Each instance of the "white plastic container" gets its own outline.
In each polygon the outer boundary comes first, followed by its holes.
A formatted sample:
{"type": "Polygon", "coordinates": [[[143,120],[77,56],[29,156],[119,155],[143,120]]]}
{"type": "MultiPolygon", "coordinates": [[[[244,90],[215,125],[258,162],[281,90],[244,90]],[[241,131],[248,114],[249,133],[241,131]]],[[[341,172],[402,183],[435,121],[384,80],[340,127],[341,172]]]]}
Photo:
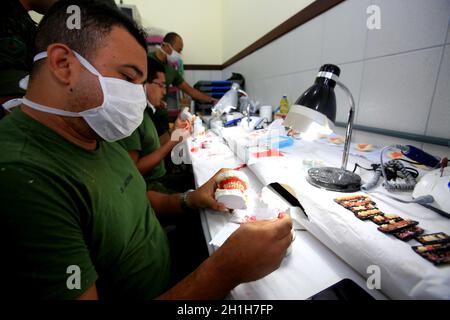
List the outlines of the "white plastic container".
{"type": "Polygon", "coordinates": [[[267,122],[270,123],[272,122],[273,117],[273,110],[272,106],[271,106],[265,105],[267,106],[261,106],[259,111],[261,119],[262,118],[268,119],[267,120],[267,122]]]}

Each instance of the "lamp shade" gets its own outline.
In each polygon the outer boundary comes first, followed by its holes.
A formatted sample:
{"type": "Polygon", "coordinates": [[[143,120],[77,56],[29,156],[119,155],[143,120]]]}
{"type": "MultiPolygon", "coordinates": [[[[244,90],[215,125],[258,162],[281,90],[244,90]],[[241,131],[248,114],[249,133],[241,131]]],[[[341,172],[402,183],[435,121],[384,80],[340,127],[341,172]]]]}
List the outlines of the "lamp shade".
{"type": "Polygon", "coordinates": [[[297,100],[294,105],[290,108],[289,112],[284,122],[285,126],[294,128],[299,131],[304,132],[308,130],[312,123],[316,123],[327,129],[333,129],[336,116],[336,98],[334,90],[338,78],[340,74],[340,69],[336,65],[326,64],[321,67],[313,85],[306,90],[297,100]]]}
{"type": "Polygon", "coordinates": [[[345,92],[349,99],[350,105],[344,149],[341,168],[331,167],[312,168],[308,170],[307,182],[317,187],[329,190],[341,192],[354,192],[359,190],[361,185],[361,178],[356,174],[346,170],[350,147],[355,110],[354,100],[350,91],[343,83],[339,81],[340,69],[336,65],[326,64],[321,67],[315,81],[314,85],[309,88],[302,94],[291,108],[284,122],[285,126],[291,127],[301,132],[306,132],[315,129],[319,126],[321,130],[334,127],[336,115],[336,97],[334,91],[336,84],[345,92]]]}

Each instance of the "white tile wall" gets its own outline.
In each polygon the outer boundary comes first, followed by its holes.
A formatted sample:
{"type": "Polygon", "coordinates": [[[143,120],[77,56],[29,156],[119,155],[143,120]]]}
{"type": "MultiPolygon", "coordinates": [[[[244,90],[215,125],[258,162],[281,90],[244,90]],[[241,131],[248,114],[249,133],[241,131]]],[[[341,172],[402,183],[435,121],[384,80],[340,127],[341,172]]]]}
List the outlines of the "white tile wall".
{"type": "Polygon", "coordinates": [[[367,41],[367,53],[366,57],[374,57],[423,48],[431,46],[443,44],[446,38],[450,13],[450,0],[372,0],[372,4],[380,6],[381,12],[381,30],[369,30],[367,41]]]}
{"type": "Polygon", "coordinates": [[[196,71],[186,70],[184,76],[185,81],[192,86],[194,85],[196,81],[195,80],[195,75],[196,71]]]}
{"type": "MultiPolygon", "coordinates": [[[[291,75],[291,81],[290,86],[287,92],[290,104],[294,104],[299,97],[311,86],[313,85],[317,74],[317,70],[309,70],[311,71],[306,71],[298,73],[291,75]]],[[[281,97],[278,97],[278,103],[281,97]]]]}
{"type": "Polygon", "coordinates": [[[292,53],[291,58],[280,62],[282,66],[289,68],[290,72],[305,71],[305,70],[316,69],[320,66],[321,62],[323,29],[323,16],[321,15],[308,22],[301,27],[291,31],[291,46],[292,53]]]}
{"type": "Polygon", "coordinates": [[[430,136],[442,137],[446,137],[450,139],[450,63],[450,45],[446,45],[439,74],[439,78],[437,83],[429,120],[427,126],[426,134],[430,136]]]}
{"type": "Polygon", "coordinates": [[[297,97],[294,97],[295,92],[293,92],[293,85],[295,88],[295,80],[292,75],[283,75],[275,77],[266,79],[266,83],[268,87],[267,93],[269,93],[268,97],[265,104],[272,105],[270,106],[277,107],[279,104],[279,102],[283,95],[287,94],[289,102],[293,103],[297,97]]]}
{"type": "Polygon", "coordinates": [[[190,84],[192,86],[194,86],[197,81],[206,80],[204,81],[215,80],[223,80],[222,75],[223,77],[222,71],[218,70],[186,70],[185,73],[184,77],[186,82],[190,84]]]}
{"type": "Polygon", "coordinates": [[[266,47],[259,50],[252,54],[253,58],[254,59],[249,59],[252,61],[247,62],[247,68],[248,66],[250,72],[246,74],[252,75],[250,77],[258,78],[262,78],[267,77],[267,73],[265,71],[264,67],[265,65],[270,63],[270,61],[274,61],[269,57],[267,53],[267,47],[266,47]]]}
{"type": "Polygon", "coordinates": [[[287,45],[286,41],[275,41],[275,42],[263,48],[258,52],[256,54],[258,60],[255,61],[258,62],[254,65],[257,77],[264,78],[272,77],[275,74],[284,74],[288,68],[284,62],[284,61],[288,60],[284,57],[287,49],[287,45]],[[272,62],[277,61],[277,64],[272,62]]]}
{"type": "Polygon", "coordinates": [[[437,48],[427,49],[366,61],[362,85],[360,103],[356,123],[368,126],[420,134],[425,134],[426,122],[428,117],[442,51],[442,46],[437,48]]]}
{"type": "MultiPolygon", "coordinates": [[[[450,139],[450,45],[445,43],[450,43],[450,0],[347,0],[320,16],[292,31],[281,38],[224,70],[223,75],[226,79],[232,71],[241,73],[246,77],[248,93],[263,104],[278,105],[281,94],[287,93],[291,104],[313,83],[319,67],[325,63],[336,63],[341,69],[341,79],[351,90],[357,105],[357,123],[363,125],[432,136],[450,139]],[[366,25],[367,15],[366,10],[369,4],[379,5],[381,9],[382,30],[369,31],[366,25]]],[[[348,107],[341,89],[336,89],[338,106],[337,113],[337,121],[346,121],[348,107]]],[[[363,134],[357,133],[356,138],[368,139],[373,134],[363,134]]]]}
{"type": "MultiPolygon", "coordinates": [[[[363,70],[363,62],[355,62],[357,63],[342,64],[338,65],[341,70],[341,74],[340,79],[343,84],[348,87],[352,94],[355,102],[356,109],[356,113],[355,120],[360,112],[359,102],[360,92],[362,80],[363,70]]],[[[349,105],[348,99],[345,93],[339,88],[335,89],[337,108],[336,121],[343,122],[347,122],[348,117],[349,105]]]]}
{"type": "Polygon", "coordinates": [[[271,61],[277,61],[281,62],[277,64],[273,64],[277,69],[270,68],[276,72],[268,74],[289,74],[293,72],[292,65],[294,60],[296,62],[296,49],[294,49],[298,46],[297,39],[296,30],[293,30],[281,38],[280,38],[268,45],[273,53],[271,61]]]}
{"type": "MultiPolygon", "coordinates": [[[[352,137],[352,143],[369,143],[377,147],[382,147],[396,144],[405,145],[412,145],[419,148],[423,148],[423,143],[411,140],[393,137],[377,134],[367,132],[358,130],[353,130],[352,137]]],[[[342,127],[335,127],[335,133],[344,137],[346,133],[346,129],[342,127]]],[[[435,148],[434,151],[437,150],[442,153],[442,148],[435,148]]]]}
{"type": "Polygon", "coordinates": [[[348,0],[343,3],[332,10],[327,11],[324,15],[324,28],[323,45],[322,64],[329,63],[343,63],[353,61],[358,61],[364,59],[364,52],[366,41],[367,28],[361,27],[366,24],[367,15],[366,10],[370,4],[370,0],[348,0]]]}
{"type": "Polygon", "coordinates": [[[443,158],[444,157],[450,158],[450,147],[441,146],[432,144],[423,144],[423,150],[435,156],[443,158]]]}
{"type": "Polygon", "coordinates": [[[447,38],[446,43],[450,43],[450,15],[449,17],[449,21],[447,34],[447,38]]]}
{"type": "Polygon", "coordinates": [[[251,99],[259,101],[262,104],[267,105],[271,105],[273,100],[275,99],[276,95],[275,93],[272,93],[273,88],[271,88],[271,79],[261,79],[252,83],[250,83],[247,87],[247,91],[251,99]]]}

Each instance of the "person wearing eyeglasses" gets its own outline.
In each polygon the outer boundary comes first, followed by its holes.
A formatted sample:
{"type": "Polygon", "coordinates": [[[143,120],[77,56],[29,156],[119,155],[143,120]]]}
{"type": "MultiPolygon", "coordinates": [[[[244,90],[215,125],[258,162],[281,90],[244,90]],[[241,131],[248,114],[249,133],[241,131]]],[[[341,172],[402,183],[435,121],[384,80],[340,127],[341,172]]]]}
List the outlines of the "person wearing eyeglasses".
{"type": "MultiPolygon", "coordinates": [[[[177,192],[183,192],[194,187],[194,183],[192,175],[184,174],[179,174],[175,177],[168,175],[165,166],[164,159],[180,141],[170,139],[161,145],[155,124],[151,118],[157,107],[159,107],[166,92],[166,80],[164,68],[153,60],[148,57],[148,78],[145,86],[147,98],[147,107],[144,113],[144,119],[141,125],[135,130],[131,136],[118,142],[127,151],[146,181],[148,190],[158,191],[169,194],[177,192]]],[[[174,128],[184,130],[187,136],[191,129],[191,123],[177,118],[174,128]]]]}
{"type": "MultiPolygon", "coordinates": [[[[216,104],[218,100],[210,96],[205,94],[189,85],[182,76],[173,66],[181,61],[181,56],[184,46],[184,42],[180,35],[174,32],[169,32],[164,38],[160,47],[154,52],[149,53],[148,56],[157,63],[164,67],[166,80],[166,86],[168,89],[171,85],[177,87],[192,98],[207,103],[216,104]]],[[[162,103],[161,108],[157,108],[156,112],[151,116],[156,126],[162,144],[170,140],[168,113],[166,109],[162,103]]]]}
{"type": "Polygon", "coordinates": [[[215,201],[216,179],[220,171],[194,191],[170,195],[145,190],[145,182],[127,153],[115,142],[131,135],[141,123],[146,105],[144,87],[147,77],[147,47],[143,31],[132,21],[118,11],[96,1],[78,0],[59,0],[44,17],[37,30],[34,49],[36,53],[27,91],[22,103],[0,122],[0,241],[2,286],[0,301],[91,299],[126,301],[149,299],[200,300],[225,298],[232,289],[241,283],[257,280],[277,269],[280,265],[292,240],[292,220],[287,216],[271,221],[259,221],[243,225],[231,235],[217,251],[181,278],[176,278],[170,268],[178,266],[159,218],[190,216],[190,210],[207,209],[224,212],[225,206],[215,201]],[[84,22],[81,29],[66,30],[67,10],[71,5],[78,5],[84,22]]]}

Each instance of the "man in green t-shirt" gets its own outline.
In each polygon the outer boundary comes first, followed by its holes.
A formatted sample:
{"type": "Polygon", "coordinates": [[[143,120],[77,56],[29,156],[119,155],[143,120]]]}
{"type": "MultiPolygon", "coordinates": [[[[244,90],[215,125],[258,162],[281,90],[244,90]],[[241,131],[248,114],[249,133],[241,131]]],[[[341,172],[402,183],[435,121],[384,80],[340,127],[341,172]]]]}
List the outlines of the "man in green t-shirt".
{"type": "MultiPolygon", "coordinates": [[[[0,119],[6,114],[5,110],[1,107],[4,103],[15,98],[20,98],[25,94],[25,90],[19,87],[19,81],[29,74],[32,65],[33,51],[33,42],[37,26],[36,22],[32,20],[28,12],[33,11],[44,15],[57,0],[2,0],[0,13],[0,119]]],[[[117,8],[113,0],[95,0],[100,1],[113,7],[117,8]]]]}
{"type": "MultiPolygon", "coordinates": [[[[205,94],[189,85],[183,78],[177,70],[173,67],[171,63],[174,63],[180,59],[184,44],[183,39],[177,33],[171,32],[164,37],[161,47],[156,52],[149,53],[149,57],[165,68],[166,84],[167,88],[172,85],[177,87],[185,93],[192,97],[194,99],[208,103],[216,104],[217,100],[210,96],[205,94]]],[[[155,113],[152,116],[162,143],[170,140],[167,109],[163,108],[157,108],[155,113]]]]}
{"type": "Polygon", "coordinates": [[[143,299],[158,297],[162,299],[221,299],[238,284],[259,279],[279,266],[291,241],[292,221],[288,218],[243,225],[212,255],[190,274],[171,288],[169,249],[166,236],[157,218],[169,216],[174,217],[188,213],[184,209],[210,208],[219,211],[226,209],[214,200],[215,176],[199,189],[185,194],[168,195],[145,191],[145,183],[129,156],[115,141],[129,135],[139,125],[145,103],[143,84],[147,76],[145,40],[141,31],[128,18],[107,6],[82,0],[61,0],[51,8],[38,27],[35,43],[37,54],[23,105],[0,122],[0,232],[2,288],[2,298],[67,299],[143,299]],[[66,30],[67,8],[75,4],[80,8],[84,29],[66,30]]]}
{"type": "MultiPolygon", "coordinates": [[[[129,154],[146,181],[148,190],[158,191],[165,193],[183,192],[194,187],[193,176],[182,172],[175,174],[168,174],[165,167],[164,159],[180,141],[176,140],[170,140],[161,146],[158,134],[151,116],[155,111],[155,107],[160,105],[165,94],[165,77],[164,68],[153,60],[148,57],[147,64],[148,74],[146,83],[147,107],[144,113],[144,118],[142,123],[131,136],[124,139],[119,142],[129,154]]],[[[190,135],[191,123],[187,120],[182,120],[178,117],[175,123],[175,128],[179,129],[186,132],[186,136],[190,135]]]]}
{"type": "Polygon", "coordinates": [[[27,12],[33,10],[43,14],[58,0],[3,0],[1,5],[0,16],[0,105],[11,99],[24,96],[25,91],[19,87],[19,81],[27,75],[31,69],[32,63],[33,52],[32,52],[34,35],[36,31],[36,24],[27,12]]]}

